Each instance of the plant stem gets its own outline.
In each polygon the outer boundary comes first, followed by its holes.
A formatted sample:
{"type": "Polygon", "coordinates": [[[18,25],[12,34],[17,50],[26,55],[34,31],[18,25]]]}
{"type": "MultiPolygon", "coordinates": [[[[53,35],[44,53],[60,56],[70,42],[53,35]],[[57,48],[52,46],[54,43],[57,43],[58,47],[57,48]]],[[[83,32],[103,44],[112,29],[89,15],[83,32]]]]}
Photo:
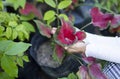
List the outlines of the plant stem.
{"type": "Polygon", "coordinates": [[[92,22],[91,22],[87,24],[81,28],[79,29],[82,30],[92,24],[92,22]]]}
{"type": "Polygon", "coordinates": [[[81,59],[81,58],[73,54],[71,55],[82,65],[84,64],[80,61],[81,59]]]}
{"type": "Polygon", "coordinates": [[[58,4],[58,0],[54,0],[56,1],[56,7],[57,19],[57,26],[59,26],[59,21],[58,17],[59,13],[58,4]]]}

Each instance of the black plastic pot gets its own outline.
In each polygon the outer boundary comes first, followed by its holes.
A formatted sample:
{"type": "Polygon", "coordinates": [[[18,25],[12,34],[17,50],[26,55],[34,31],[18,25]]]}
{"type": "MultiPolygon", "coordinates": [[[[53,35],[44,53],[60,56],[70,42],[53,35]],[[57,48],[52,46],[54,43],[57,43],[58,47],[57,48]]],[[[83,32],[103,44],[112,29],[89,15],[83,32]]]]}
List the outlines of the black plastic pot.
{"type": "MultiPolygon", "coordinates": [[[[50,76],[54,78],[63,77],[63,76],[67,76],[69,73],[78,71],[79,66],[80,66],[79,62],[75,59],[76,58],[71,55],[70,55],[66,57],[64,61],[60,66],[55,68],[44,66],[42,66],[38,64],[40,66],[38,67],[42,67],[40,68],[50,76]]],[[[38,33],[34,35],[31,41],[32,46],[31,46],[30,50],[30,54],[36,62],[37,63],[38,63],[37,61],[37,57],[36,54],[37,56],[36,52],[38,49],[40,45],[49,40],[48,38],[44,37],[38,33]]],[[[79,56],[81,55],[76,55],[79,56]]]]}

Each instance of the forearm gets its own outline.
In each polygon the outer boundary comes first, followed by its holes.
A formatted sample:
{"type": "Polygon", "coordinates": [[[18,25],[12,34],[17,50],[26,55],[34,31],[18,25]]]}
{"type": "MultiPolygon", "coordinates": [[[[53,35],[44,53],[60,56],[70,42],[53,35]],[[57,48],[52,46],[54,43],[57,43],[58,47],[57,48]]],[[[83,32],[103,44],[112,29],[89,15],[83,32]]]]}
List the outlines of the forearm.
{"type": "Polygon", "coordinates": [[[105,60],[114,62],[119,63],[120,63],[120,38],[116,37],[106,37],[95,35],[90,35],[88,32],[87,37],[88,38],[84,40],[88,43],[86,47],[86,51],[85,52],[86,56],[91,56],[96,58],[105,60]]]}

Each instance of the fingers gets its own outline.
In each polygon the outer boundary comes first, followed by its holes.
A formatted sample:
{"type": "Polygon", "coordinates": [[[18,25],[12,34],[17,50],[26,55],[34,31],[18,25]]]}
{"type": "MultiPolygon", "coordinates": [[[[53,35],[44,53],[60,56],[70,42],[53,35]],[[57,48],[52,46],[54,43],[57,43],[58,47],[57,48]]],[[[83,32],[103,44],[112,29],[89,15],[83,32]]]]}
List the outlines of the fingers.
{"type": "Polygon", "coordinates": [[[53,27],[51,31],[52,34],[56,34],[55,33],[57,29],[58,28],[53,27]]]}
{"type": "Polygon", "coordinates": [[[73,45],[64,47],[64,49],[65,49],[70,53],[75,53],[73,52],[80,53],[78,52],[82,53],[85,52],[86,48],[86,44],[83,42],[78,42],[74,44],[73,45]]]}

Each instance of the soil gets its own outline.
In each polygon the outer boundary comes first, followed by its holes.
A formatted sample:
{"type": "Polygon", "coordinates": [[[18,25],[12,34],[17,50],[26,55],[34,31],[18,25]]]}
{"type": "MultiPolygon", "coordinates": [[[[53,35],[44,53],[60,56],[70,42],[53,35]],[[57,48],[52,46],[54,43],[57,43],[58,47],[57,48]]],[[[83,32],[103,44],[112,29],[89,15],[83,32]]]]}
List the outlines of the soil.
{"type": "Polygon", "coordinates": [[[44,66],[55,68],[61,65],[60,64],[60,63],[54,60],[53,60],[52,56],[53,52],[53,49],[52,49],[50,41],[49,41],[47,42],[46,42],[41,45],[40,46],[37,52],[37,61],[39,65],[44,66]]]}

